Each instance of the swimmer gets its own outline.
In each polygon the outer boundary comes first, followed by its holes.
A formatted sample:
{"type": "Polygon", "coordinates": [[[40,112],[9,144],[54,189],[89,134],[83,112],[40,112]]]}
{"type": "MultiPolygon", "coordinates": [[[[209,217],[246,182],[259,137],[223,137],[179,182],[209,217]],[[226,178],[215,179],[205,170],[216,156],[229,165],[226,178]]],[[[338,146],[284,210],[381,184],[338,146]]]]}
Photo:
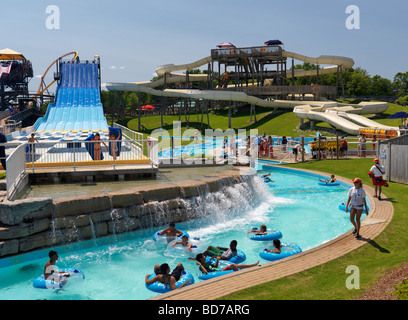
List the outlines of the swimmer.
{"type": "Polygon", "coordinates": [[[192,248],[191,250],[192,244],[187,241],[189,240],[188,237],[185,235],[183,235],[181,241],[175,241],[172,245],[172,247],[176,247],[174,246],[179,245],[181,244],[183,247],[187,247],[187,250],[190,252],[192,252],[192,248]]]}
{"type": "Polygon", "coordinates": [[[174,223],[170,223],[168,228],[167,228],[160,232],[159,236],[166,235],[167,237],[167,241],[168,243],[176,239],[176,237],[181,235],[184,233],[179,230],[175,228],[175,224],[174,223]]]}
{"type": "Polygon", "coordinates": [[[267,234],[267,229],[266,225],[261,225],[259,229],[259,230],[256,228],[252,229],[252,230],[247,232],[247,234],[255,232],[257,236],[258,235],[267,235],[268,233],[267,234]]]}
{"type": "Polygon", "coordinates": [[[262,175],[262,177],[264,180],[264,182],[270,181],[271,182],[275,182],[275,180],[271,180],[269,176],[271,175],[271,172],[269,172],[269,174],[262,175]]]}
{"type": "Polygon", "coordinates": [[[44,279],[51,277],[55,279],[54,275],[58,274],[57,278],[58,277],[62,278],[71,276],[70,275],[70,274],[65,272],[61,272],[57,271],[59,269],[55,267],[55,264],[59,257],[57,252],[53,250],[49,252],[49,256],[50,260],[45,264],[44,269],[44,279]]]}
{"type": "Polygon", "coordinates": [[[165,263],[161,265],[155,265],[154,270],[156,276],[149,280],[150,273],[146,275],[145,280],[146,285],[149,285],[157,281],[166,285],[169,285],[172,290],[180,289],[189,283],[192,280],[190,279],[177,288],[176,283],[180,278],[184,269],[183,264],[179,263],[170,275],[170,269],[169,264],[165,263]]]}
{"type": "Polygon", "coordinates": [[[335,183],[336,181],[335,175],[331,175],[331,179],[327,180],[319,179],[319,181],[327,183],[335,183]]]}
{"type": "Polygon", "coordinates": [[[204,274],[206,274],[210,272],[221,271],[225,271],[229,270],[238,271],[242,269],[253,267],[258,265],[259,263],[259,259],[256,263],[247,265],[239,264],[231,264],[221,270],[218,269],[219,262],[220,258],[218,256],[215,263],[207,263],[205,254],[201,253],[196,256],[196,264],[199,266],[199,270],[204,274]]]}
{"type": "Polygon", "coordinates": [[[274,250],[268,249],[265,251],[270,252],[280,254],[281,252],[281,246],[282,248],[280,241],[281,240],[276,239],[274,240],[273,241],[273,246],[276,248],[272,249],[274,250]]]}
{"type": "Polygon", "coordinates": [[[233,239],[230,243],[230,247],[229,248],[221,247],[217,246],[217,247],[211,246],[210,245],[204,253],[206,254],[206,255],[219,257],[222,260],[228,260],[237,255],[237,241],[233,239]]]}
{"type": "Polygon", "coordinates": [[[109,142],[110,145],[112,150],[112,155],[115,160],[116,160],[117,156],[118,149],[117,140],[119,140],[120,136],[119,134],[115,139],[115,136],[112,132],[109,136],[110,141],[109,142]]]}

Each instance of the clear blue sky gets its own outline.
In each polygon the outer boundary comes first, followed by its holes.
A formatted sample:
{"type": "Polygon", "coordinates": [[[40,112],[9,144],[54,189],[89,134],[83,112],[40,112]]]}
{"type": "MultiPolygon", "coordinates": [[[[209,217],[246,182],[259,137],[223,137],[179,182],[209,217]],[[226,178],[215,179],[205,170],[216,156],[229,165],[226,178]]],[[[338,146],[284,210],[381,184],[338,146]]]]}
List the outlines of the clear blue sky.
{"type": "MultiPolygon", "coordinates": [[[[13,0],[2,4],[2,17],[0,21],[2,32],[1,48],[10,48],[20,52],[33,62],[34,75],[42,75],[49,63],[63,54],[72,51],[78,51],[81,59],[93,58],[96,53],[102,57],[102,82],[133,82],[150,80],[157,66],[170,63],[179,64],[189,63],[210,55],[210,50],[222,42],[231,42],[238,47],[263,45],[266,40],[279,39],[284,42],[286,50],[314,57],[321,55],[339,55],[353,58],[356,66],[366,69],[372,76],[377,74],[392,80],[397,72],[408,71],[407,15],[408,3],[403,0],[376,1],[372,0],[245,0],[208,0],[204,1],[186,0],[70,0],[13,0]],[[346,28],[345,21],[349,15],[345,13],[347,5],[357,5],[360,10],[360,30],[350,30],[346,28]],[[60,30],[50,30],[46,28],[46,8],[50,5],[57,5],[60,10],[60,30]]],[[[35,77],[30,84],[30,90],[36,91],[39,81],[35,77]]]]}

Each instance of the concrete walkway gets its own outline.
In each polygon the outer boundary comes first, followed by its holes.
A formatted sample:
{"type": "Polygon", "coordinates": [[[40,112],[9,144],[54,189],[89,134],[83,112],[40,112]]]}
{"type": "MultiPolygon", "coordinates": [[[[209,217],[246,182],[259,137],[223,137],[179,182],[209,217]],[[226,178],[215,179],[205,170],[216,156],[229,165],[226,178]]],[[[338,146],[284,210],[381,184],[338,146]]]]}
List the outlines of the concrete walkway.
{"type": "MultiPolygon", "coordinates": [[[[213,279],[200,282],[175,291],[164,294],[152,298],[149,300],[204,300],[215,299],[237,291],[289,276],[322,264],[342,256],[366,244],[380,234],[392,219],[394,210],[390,200],[383,195],[381,201],[373,197],[374,193],[374,189],[367,185],[362,185],[370,202],[370,214],[363,219],[360,233],[361,237],[358,241],[351,233],[352,229],[348,232],[318,247],[306,251],[289,258],[272,262],[266,263],[258,267],[254,267],[213,279]]],[[[351,184],[351,180],[337,176],[338,180],[351,184]]],[[[302,170],[313,173],[322,174],[321,172],[306,170],[302,170]]]]}

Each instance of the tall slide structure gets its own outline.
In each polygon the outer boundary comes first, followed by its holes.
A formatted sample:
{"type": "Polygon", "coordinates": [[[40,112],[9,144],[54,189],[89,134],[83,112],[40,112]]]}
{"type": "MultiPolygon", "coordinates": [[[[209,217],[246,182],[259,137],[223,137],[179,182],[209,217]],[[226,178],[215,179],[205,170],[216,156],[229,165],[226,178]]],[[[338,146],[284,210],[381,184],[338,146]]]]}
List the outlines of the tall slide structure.
{"type": "Polygon", "coordinates": [[[101,101],[100,90],[100,65],[99,60],[84,63],[76,62],[59,62],[60,77],[56,93],[55,102],[50,104],[44,117],[37,120],[34,126],[34,131],[41,133],[66,132],[70,131],[75,132],[83,131],[81,132],[108,131],[108,126],[107,121],[104,115],[101,101]]]}
{"type": "MultiPolygon", "coordinates": [[[[155,81],[124,83],[104,83],[107,89],[113,91],[133,91],[149,93],[156,96],[173,97],[192,99],[229,101],[237,101],[264,107],[291,109],[301,119],[323,121],[349,134],[358,135],[361,128],[371,127],[396,130],[396,127],[387,127],[366,118],[361,114],[369,114],[382,113],[388,109],[388,103],[377,103],[363,102],[357,105],[351,105],[339,103],[332,101],[306,101],[284,100],[267,100],[259,96],[251,95],[241,91],[221,90],[197,90],[187,89],[183,90],[173,89],[157,90],[156,87],[166,84],[186,81],[186,74],[176,73],[177,71],[194,69],[207,64],[210,66],[213,61],[212,55],[204,58],[191,63],[178,65],[170,64],[160,66],[156,69],[156,73],[163,78],[155,81]]],[[[295,69],[286,71],[286,78],[292,76],[296,77],[313,76],[331,73],[338,73],[350,68],[354,65],[353,59],[347,57],[328,55],[322,55],[316,58],[310,57],[287,51],[275,46],[264,46],[266,47],[240,48],[231,48],[219,51],[218,57],[222,56],[219,61],[223,61],[224,55],[230,57],[225,59],[225,66],[238,60],[233,56],[241,52],[250,57],[254,52],[261,59],[258,63],[261,69],[263,61],[273,64],[275,60],[290,58],[319,65],[318,70],[309,70],[295,69]],[[330,66],[320,68],[321,64],[330,66]]],[[[188,74],[189,81],[208,81],[209,77],[205,74],[188,74]]],[[[235,69],[239,69],[235,63],[235,69]]]]}

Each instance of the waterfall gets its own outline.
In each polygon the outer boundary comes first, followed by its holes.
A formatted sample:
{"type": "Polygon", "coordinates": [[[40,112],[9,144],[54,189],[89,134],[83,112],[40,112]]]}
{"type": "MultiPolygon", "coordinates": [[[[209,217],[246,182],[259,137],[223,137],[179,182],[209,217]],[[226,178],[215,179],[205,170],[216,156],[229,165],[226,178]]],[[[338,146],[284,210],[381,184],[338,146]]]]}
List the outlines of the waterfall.
{"type": "Polygon", "coordinates": [[[92,234],[92,238],[95,246],[97,245],[96,238],[95,227],[93,222],[90,216],[88,215],[89,220],[92,234]]]}

